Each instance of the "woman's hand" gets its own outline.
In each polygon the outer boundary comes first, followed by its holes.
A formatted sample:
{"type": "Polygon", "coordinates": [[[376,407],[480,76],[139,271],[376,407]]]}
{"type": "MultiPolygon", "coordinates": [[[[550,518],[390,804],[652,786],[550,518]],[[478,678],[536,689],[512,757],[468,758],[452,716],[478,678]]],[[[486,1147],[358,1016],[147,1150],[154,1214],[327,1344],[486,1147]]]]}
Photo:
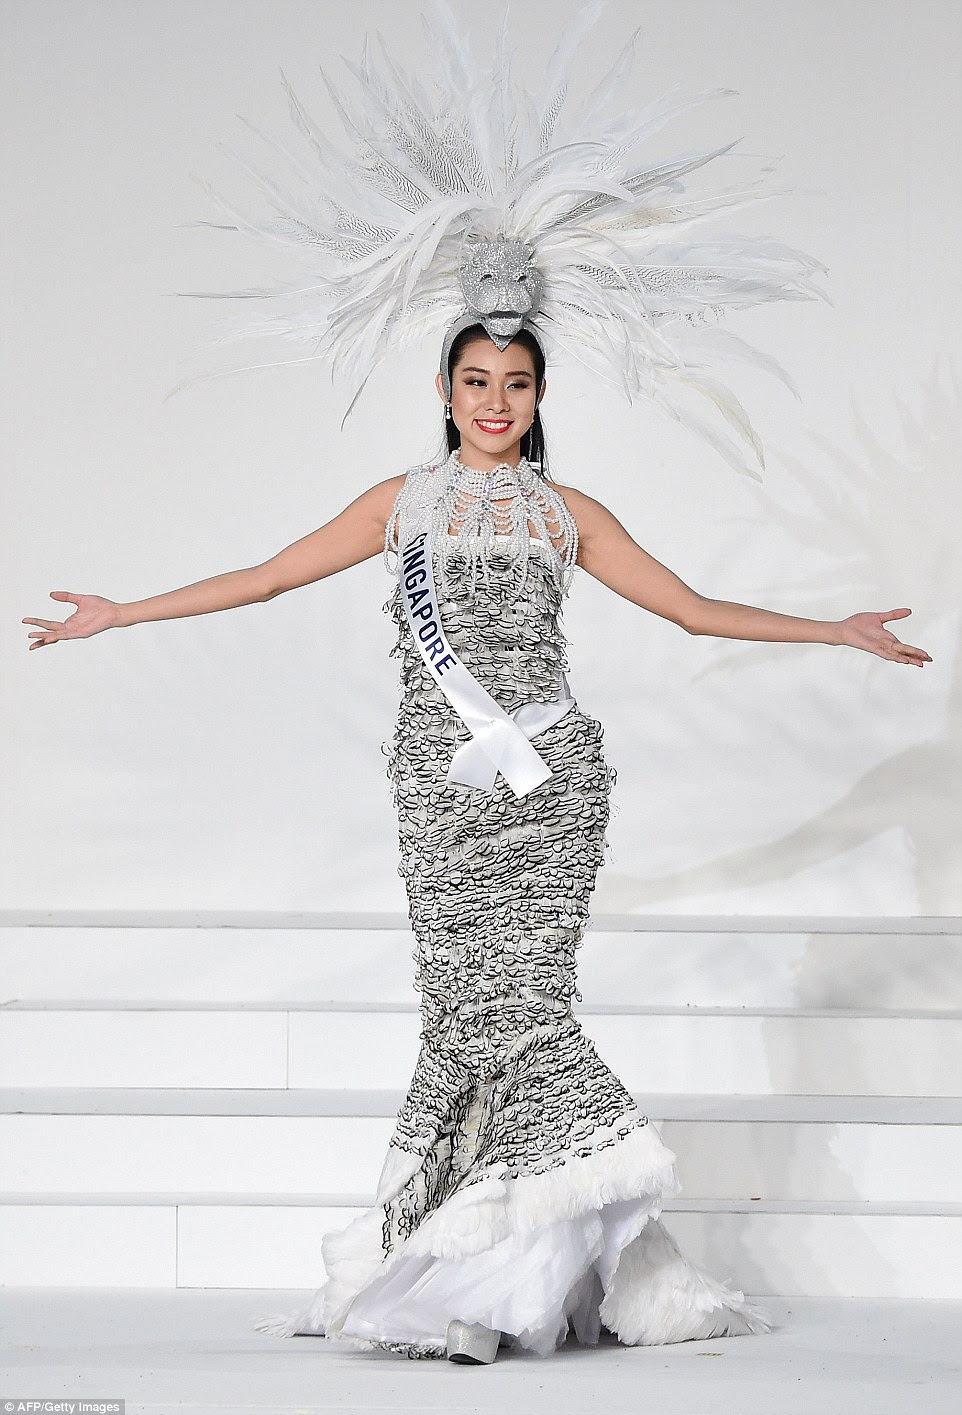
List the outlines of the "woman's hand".
{"type": "Polygon", "coordinates": [[[922,667],[925,662],[932,662],[931,657],[922,649],[901,643],[894,634],[883,627],[886,620],[908,616],[912,610],[900,607],[885,614],[869,612],[857,613],[840,622],[841,643],[874,653],[883,658],[922,667]]]}
{"type": "Polygon", "coordinates": [[[39,629],[28,636],[35,641],[27,645],[30,650],[66,639],[86,638],[104,630],[118,625],[120,621],[119,606],[111,600],[93,595],[79,595],[64,591],[52,591],[49,596],[57,600],[68,601],[76,605],[76,611],[63,622],[34,618],[24,618],[21,623],[39,625],[39,629]]]}

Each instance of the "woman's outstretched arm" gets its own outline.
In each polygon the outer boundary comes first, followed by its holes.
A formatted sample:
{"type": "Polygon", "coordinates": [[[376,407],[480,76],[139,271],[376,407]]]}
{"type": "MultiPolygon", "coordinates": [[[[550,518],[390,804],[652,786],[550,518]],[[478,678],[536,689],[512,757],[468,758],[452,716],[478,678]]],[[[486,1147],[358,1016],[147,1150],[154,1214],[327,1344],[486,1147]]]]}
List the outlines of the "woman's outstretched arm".
{"type": "Polygon", "coordinates": [[[580,530],[578,563],[594,577],[628,600],[677,624],[691,634],[760,641],[809,642],[849,645],[893,661],[921,666],[932,659],[924,650],[901,643],[884,625],[884,621],[909,615],[911,609],[901,608],[884,613],[860,612],[838,621],[803,618],[751,606],[702,596],[637,544],[617,518],[599,502],[573,488],[558,486],[580,530]]]}
{"type": "Polygon", "coordinates": [[[285,591],[329,576],[364,560],[383,550],[385,527],[404,474],[370,487],[327,523],[256,566],[231,571],[136,602],[120,603],[96,595],[76,594],[63,590],[51,591],[51,598],[75,604],[75,612],[64,622],[25,617],[21,623],[39,626],[30,636],[29,650],[65,639],[87,638],[107,628],[124,627],[147,621],[194,616],[269,600],[285,591]]]}

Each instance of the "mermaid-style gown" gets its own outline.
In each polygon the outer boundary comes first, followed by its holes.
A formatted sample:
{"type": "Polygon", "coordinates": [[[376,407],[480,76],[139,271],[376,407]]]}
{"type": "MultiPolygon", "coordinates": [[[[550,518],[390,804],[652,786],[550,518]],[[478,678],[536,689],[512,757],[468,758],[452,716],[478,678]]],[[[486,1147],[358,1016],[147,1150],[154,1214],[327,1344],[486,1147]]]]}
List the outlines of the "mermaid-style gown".
{"type": "MultiPolygon", "coordinates": [[[[531,740],[553,775],[520,799],[499,773],[492,793],[445,779],[452,753],[470,734],[421,660],[396,586],[385,607],[397,624],[402,694],[394,734],[385,748],[399,822],[400,866],[409,902],[421,1020],[420,1051],[379,1178],[374,1207],[321,1241],[327,1280],[303,1311],[254,1323],[275,1335],[322,1334],[359,1349],[378,1348],[413,1357],[445,1356],[446,1325],[454,1317],[503,1331],[514,1348],[549,1356],[573,1329],[577,1341],[595,1345],[603,1325],[626,1344],[653,1344],[771,1330],[769,1315],[683,1256],[659,1219],[664,1196],[679,1192],[671,1151],[596,1050],[570,1008],[577,999],[576,960],[598,868],[603,862],[610,790],[617,775],[602,756],[602,725],[575,706],[531,740]]],[[[454,553],[439,604],[449,642],[470,672],[509,713],[524,703],[554,701],[567,666],[558,579],[542,544],[532,537],[523,593],[516,597],[505,577],[492,576],[469,593],[467,559],[454,553]]]]}

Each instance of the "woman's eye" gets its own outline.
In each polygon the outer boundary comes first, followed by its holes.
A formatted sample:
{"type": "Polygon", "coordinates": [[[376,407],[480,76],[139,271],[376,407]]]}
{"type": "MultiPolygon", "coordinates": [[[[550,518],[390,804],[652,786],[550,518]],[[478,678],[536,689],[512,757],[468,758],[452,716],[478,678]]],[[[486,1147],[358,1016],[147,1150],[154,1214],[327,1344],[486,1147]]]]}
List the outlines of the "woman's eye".
{"type": "MultiPolygon", "coordinates": [[[[531,386],[522,382],[516,382],[508,386],[524,392],[531,386]]],[[[485,386],[484,380],[480,378],[474,378],[466,380],[466,386],[476,385],[485,386]]]]}

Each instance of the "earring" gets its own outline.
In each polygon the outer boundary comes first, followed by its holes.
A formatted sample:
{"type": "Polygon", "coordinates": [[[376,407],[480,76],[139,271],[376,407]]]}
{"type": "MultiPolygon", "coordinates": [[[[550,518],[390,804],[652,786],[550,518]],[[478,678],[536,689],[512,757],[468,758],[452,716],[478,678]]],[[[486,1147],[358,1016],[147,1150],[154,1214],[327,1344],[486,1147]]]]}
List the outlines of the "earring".
{"type": "Polygon", "coordinates": [[[445,401],[445,416],[446,420],[452,420],[452,406],[450,401],[445,401]]]}

